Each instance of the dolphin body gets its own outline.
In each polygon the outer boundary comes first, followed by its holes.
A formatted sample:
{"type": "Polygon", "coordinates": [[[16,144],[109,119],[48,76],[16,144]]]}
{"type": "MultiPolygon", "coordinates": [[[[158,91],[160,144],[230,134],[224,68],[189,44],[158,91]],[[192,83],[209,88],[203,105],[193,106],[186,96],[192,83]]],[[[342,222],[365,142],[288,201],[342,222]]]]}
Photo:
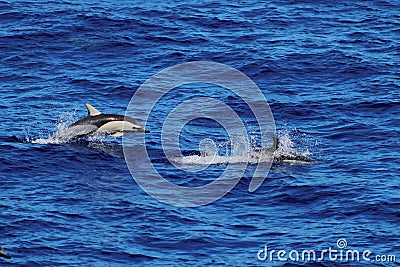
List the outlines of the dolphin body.
{"type": "Polygon", "coordinates": [[[11,259],[11,256],[6,253],[2,247],[0,247],[0,257],[8,259],[11,259]]]}
{"type": "Polygon", "coordinates": [[[114,137],[119,137],[128,132],[143,132],[148,133],[149,131],[145,130],[138,120],[130,117],[121,115],[113,114],[103,114],[91,105],[87,103],[85,105],[88,111],[88,115],[67,127],[66,132],[74,138],[77,138],[93,134],[101,133],[113,136],[114,137]]]}

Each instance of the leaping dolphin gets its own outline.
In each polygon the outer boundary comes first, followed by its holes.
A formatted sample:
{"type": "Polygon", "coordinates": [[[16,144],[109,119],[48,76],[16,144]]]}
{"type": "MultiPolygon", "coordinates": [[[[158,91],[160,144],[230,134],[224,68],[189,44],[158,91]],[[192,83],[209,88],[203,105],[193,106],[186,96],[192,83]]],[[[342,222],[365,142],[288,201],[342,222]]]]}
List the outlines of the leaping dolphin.
{"type": "Polygon", "coordinates": [[[7,259],[11,259],[11,256],[6,253],[2,247],[0,247],[0,257],[6,258],[7,259]]]}
{"type": "Polygon", "coordinates": [[[82,137],[88,135],[99,133],[103,133],[115,137],[119,137],[128,132],[143,132],[147,133],[149,132],[141,125],[139,121],[133,118],[126,116],[114,114],[103,114],[91,105],[87,103],[85,105],[88,111],[88,115],[85,117],[70,125],[66,130],[69,133],[73,135],[73,138],[77,138],[82,137]]]}

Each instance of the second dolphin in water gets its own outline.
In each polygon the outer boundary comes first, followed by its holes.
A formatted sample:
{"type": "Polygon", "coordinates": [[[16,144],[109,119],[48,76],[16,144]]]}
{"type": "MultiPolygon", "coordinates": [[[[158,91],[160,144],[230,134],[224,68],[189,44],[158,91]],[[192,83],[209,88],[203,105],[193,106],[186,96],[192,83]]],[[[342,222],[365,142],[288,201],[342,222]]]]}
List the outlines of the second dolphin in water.
{"type": "Polygon", "coordinates": [[[297,154],[293,153],[281,153],[275,153],[282,145],[279,139],[275,136],[273,136],[273,144],[272,146],[267,148],[263,147],[259,147],[254,149],[254,152],[256,152],[256,157],[258,156],[259,157],[261,152],[261,154],[268,153],[274,153],[274,162],[288,162],[309,163],[314,162],[316,161],[304,155],[297,154]]]}

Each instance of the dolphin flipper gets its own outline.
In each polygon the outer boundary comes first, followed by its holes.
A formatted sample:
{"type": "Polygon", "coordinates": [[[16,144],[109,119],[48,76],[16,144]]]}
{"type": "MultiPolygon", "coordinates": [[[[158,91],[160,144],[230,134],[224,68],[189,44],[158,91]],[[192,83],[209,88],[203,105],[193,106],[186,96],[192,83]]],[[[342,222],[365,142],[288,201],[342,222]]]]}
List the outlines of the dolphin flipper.
{"type": "Polygon", "coordinates": [[[110,135],[113,136],[115,138],[123,136],[123,132],[119,131],[121,132],[117,132],[110,135]]]}

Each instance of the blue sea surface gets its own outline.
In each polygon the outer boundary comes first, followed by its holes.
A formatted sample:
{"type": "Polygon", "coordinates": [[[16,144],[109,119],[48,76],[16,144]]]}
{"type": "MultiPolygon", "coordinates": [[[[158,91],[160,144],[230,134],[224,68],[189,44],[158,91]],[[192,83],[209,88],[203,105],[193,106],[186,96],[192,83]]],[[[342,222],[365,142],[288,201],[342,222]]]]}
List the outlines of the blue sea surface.
{"type": "MultiPolygon", "coordinates": [[[[0,259],[0,266],[341,266],[400,266],[400,3],[396,1],[237,1],[111,1],[88,0],[38,1],[0,0],[0,102],[1,119],[0,136],[0,244],[13,259],[0,259]],[[120,138],[84,139],[66,143],[44,142],[61,128],[87,115],[84,103],[90,103],[104,113],[123,114],[136,90],[149,78],[168,67],[191,61],[209,61],[228,65],[244,73],[256,83],[269,103],[276,125],[277,135],[299,153],[305,153],[316,161],[310,164],[275,162],[263,183],[255,192],[248,192],[255,164],[251,163],[234,189],[216,202],[195,208],[176,207],[160,202],[147,194],[133,179],[127,167],[120,138]],[[351,261],[326,259],[320,262],[289,259],[289,251],[313,250],[320,252],[330,248],[345,253],[349,250],[371,251],[370,260],[351,261]],[[286,262],[278,259],[278,250],[286,250],[286,262]]],[[[171,182],[184,186],[202,186],[216,179],[229,164],[215,164],[199,172],[183,172],[166,159],[160,139],[163,122],[175,106],[193,97],[212,96],[233,108],[251,131],[256,122],[248,106],[236,95],[221,87],[189,84],[171,91],[157,104],[148,120],[139,113],[135,116],[152,132],[146,135],[146,148],[157,170],[171,182]]],[[[210,138],[223,148],[229,140],[220,125],[214,121],[200,118],[187,124],[180,134],[180,148],[187,157],[198,151],[200,139],[210,138]]]]}

